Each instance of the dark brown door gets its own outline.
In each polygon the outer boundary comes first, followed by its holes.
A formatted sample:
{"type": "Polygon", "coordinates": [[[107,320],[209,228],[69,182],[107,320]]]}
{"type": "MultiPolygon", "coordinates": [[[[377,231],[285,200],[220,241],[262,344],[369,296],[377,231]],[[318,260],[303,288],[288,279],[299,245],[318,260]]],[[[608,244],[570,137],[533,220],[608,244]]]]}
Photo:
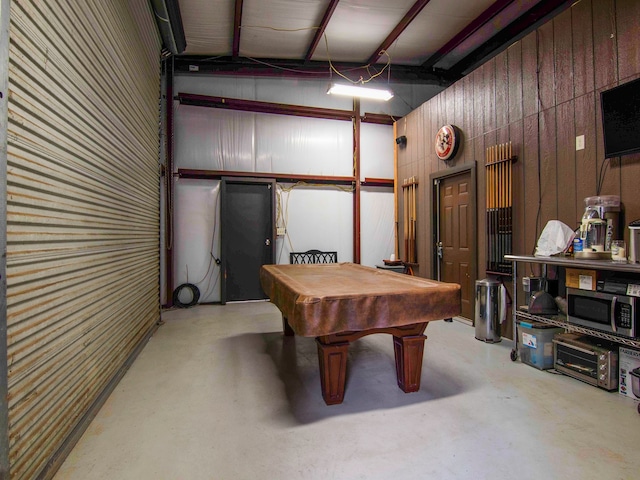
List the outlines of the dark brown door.
{"type": "Polygon", "coordinates": [[[221,303],[235,301],[254,300],[267,298],[260,285],[259,272],[262,265],[273,263],[275,247],[275,229],[274,200],[275,182],[267,180],[235,179],[223,179],[221,186],[221,260],[222,264],[221,303]]]}
{"type": "Polygon", "coordinates": [[[473,218],[474,200],[471,195],[474,190],[471,186],[471,173],[467,171],[454,176],[443,178],[439,185],[439,227],[442,257],[441,262],[441,281],[457,283],[461,285],[462,307],[462,316],[470,319],[474,319],[474,302],[473,287],[475,280],[475,274],[472,270],[473,263],[474,243],[473,218]]]}

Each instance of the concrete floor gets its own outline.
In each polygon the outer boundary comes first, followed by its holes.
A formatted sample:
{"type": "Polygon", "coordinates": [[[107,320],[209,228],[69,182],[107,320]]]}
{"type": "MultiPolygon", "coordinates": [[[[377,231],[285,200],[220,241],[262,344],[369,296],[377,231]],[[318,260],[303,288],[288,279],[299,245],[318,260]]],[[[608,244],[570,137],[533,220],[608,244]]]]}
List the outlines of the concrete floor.
{"type": "Polygon", "coordinates": [[[355,342],[350,348],[345,403],[328,407],[321,398],[315,342],[309,338],[282,338],[280,312],[270,303],[259,302],[168,311],[163,314],[164,323],[149,342],[56,475],[54,480],[301,479],[533,479],[639,479],[640,463],[640,419],[633,401],[565,376],[543,372],[509,358],[512,342],[489,345],[475,339],[473,327],[460,322],[432,322],[427,329],[421,391],[405,395],[396,385],[392,340],[389,335],[371,335],[355,342]]]}

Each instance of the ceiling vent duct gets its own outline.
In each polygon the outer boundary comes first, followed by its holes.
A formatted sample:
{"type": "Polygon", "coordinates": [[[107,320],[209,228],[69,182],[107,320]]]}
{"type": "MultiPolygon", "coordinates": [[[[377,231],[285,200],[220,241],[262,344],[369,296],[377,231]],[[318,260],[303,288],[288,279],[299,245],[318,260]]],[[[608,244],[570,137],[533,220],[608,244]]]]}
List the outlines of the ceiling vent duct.
{"type": "Polygon", "coordinates": [[[174,55],[180,54],[186,49],[186,40],[180,12],[179,5],[177,0],[150,0],[155,16],[157,25],[165,47],[174,55]]]}

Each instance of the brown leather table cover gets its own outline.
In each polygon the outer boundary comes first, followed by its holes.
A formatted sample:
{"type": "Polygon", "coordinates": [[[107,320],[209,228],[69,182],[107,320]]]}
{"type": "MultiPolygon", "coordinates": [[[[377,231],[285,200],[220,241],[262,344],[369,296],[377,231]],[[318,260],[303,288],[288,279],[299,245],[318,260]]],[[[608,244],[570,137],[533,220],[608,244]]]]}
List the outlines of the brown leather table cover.
{"type": "Polygon", "coordinates": [[[406,325],[453,317],[461,313],[460,285],[391,272],[351,263],[335,263],[331,264],[277,265],[263,265],[260,271],[260,281],[265,292],[282,313],[296,334],[307,337],[314,337],[336,333],[406,325]]]}

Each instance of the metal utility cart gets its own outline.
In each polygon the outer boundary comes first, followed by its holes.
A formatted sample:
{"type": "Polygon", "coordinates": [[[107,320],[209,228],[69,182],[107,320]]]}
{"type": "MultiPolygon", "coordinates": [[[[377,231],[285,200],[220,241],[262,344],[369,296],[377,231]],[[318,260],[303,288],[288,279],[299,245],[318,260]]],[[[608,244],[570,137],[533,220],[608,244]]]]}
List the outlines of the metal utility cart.
{"type": "MultiPolygon", "coordinates": [[[[569,332],[585,334],[620,344],[640,349],[640,341],[632,338],[611,334],[569,323],[566,316],[560,315],[551,317],[533,315],[527,312],[521,311],[517,308],[518,274],[517,263],[531,263],[543,265],[543,276],[547,276],[547,266],[551,265],[570,268],[613,271],[640,274],[640,264],[631,264],[602,260],[593,260],[577,259],[570,257],[557,257],[521,255],[505,255],[504,260],[512,262],[513,300],[512,316],[514,337],[514,347],[511,351],[511,360],[515,362],[518,358],[518,340],[517,323],[519,319],[527,321],[540,322],[564,328],[569,332]]],[[[637,410],[640,414],[640,403],[637,410]]]]}

